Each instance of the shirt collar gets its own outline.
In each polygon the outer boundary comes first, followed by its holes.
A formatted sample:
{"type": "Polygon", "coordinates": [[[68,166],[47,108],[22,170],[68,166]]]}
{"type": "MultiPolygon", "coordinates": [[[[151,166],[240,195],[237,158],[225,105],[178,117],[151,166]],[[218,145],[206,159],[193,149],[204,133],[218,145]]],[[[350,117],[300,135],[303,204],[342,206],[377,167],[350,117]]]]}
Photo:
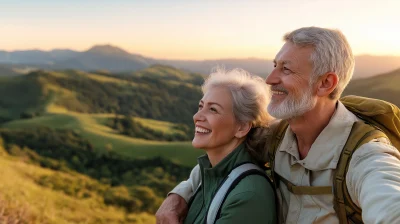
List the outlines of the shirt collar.
{"type": "Polygon", "coordinates": [[[344,146],[351,131],[354,122],[355,122],[359,119],[347,109],[340,101],[338,101],[336,110],[327,126],[323,130],[314,142],[311,147],[307,157],[302,160],[299,159],[298,149],[295,134],[291,131],[290,126],[286,131],[285,135],[279,150],[281,152],[285,152],[291,155],[291,165],[299,163],[309,170],[313,170],[315,171],[329,169],[335,169],[340,156],[341,151],[344,146]]]}

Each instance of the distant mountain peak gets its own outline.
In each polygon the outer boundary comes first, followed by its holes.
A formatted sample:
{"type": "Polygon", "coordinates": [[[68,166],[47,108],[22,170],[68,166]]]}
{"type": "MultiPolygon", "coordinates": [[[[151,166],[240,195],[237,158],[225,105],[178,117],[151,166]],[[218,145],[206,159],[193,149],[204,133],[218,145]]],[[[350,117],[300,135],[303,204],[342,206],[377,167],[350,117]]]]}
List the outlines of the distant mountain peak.
{"type": "Polygon", "coordinates": [[[112,45],[107,44],[105,45],[96,45],[86,51],[86,53],[90,53],[106,55],[115,56],[131,56],[131,54],[123,49],[112,45]]]}

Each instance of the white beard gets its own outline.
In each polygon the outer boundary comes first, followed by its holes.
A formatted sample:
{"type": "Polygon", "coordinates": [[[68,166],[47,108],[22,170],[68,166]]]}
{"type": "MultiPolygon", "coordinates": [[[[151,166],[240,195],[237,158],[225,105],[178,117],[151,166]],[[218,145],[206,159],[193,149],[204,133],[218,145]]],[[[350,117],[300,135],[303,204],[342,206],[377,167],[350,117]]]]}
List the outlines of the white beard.
{"type": "Polygon", "coordinates": [[[316,103],[316,99],[313,99],[312,94],[312,90],[310,87],[309,90],[299,98],[296,98],[289,94],[286,97],[279,105],[273,105],[275,104],[271,101],[268,106],[268,112],[274,117],[280,119],[289,119],[293,118],[298,117],[309,111],[314,107],[316,103]]]}

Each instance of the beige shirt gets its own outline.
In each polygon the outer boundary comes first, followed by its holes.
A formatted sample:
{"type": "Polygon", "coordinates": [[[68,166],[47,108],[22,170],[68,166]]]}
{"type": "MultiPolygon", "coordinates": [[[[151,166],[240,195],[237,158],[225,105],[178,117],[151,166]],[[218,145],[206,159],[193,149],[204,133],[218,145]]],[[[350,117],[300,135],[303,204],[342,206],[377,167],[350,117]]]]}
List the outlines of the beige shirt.
{"type": "MultiPolygon", "coordinates": [[[[354,202],[363,209],[362,217],[365,223],[400,223],[400,153],[384,138],[362,145],[353,155],[346,178],[349,193],[354,202]]],[[[328,124],[314,142],[306,158],[300,161],[296,139],[289,127],[286,132],[283,140],[276,153],[275,164],[275,171],[284,178],[299,186],[332,186],[334,172],[342,150],[350,133],[353,123],[359,119],[346,109],[344,105],[339,102],[335,113],[328,124]]],[[[340,223],[333,208],[333,195],[295,195],[289,192],[284,184],[280,182],[278,194],[281,212],[281,220],[285,223],[299,223],[303,224],[316,223],[340,223]]],[[[192,170],[190,178],[177,186],[171,193],[177,193],[188,201],[200,180],[198,167],[192,170]]]]}

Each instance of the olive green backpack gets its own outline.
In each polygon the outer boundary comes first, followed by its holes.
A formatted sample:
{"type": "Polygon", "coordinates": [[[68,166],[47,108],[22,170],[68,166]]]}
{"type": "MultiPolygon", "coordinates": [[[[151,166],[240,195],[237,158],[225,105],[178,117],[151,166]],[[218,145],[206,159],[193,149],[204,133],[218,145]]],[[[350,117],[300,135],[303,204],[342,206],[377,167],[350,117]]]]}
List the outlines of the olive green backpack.
{"type": "Polygon", "coordinates": [[[363,223],[361,214],[363,210],[353,203],[347,190],[346,181],[346,175],[351,158],[354,152],[362,145],[369,142],[374,139],[384,137],[389,139],[393,146],[400,150],[400,109],[393,104],[380,100],[354,96],[347,96],[340,99],[347,109],[357,116],[362,120],[354,123],[349,137],[343,149],[335,171],[335,177],[333,181],[333,186],[320,186],[316,187],[302,186],[297,186],[280,176],[274,172],[274,165],[275,153],[279,146],[285,134],[288,124],[286,121],[281,121],[274,132],[272,144],[267,144],[269,161],[268,165],[271,170],[271,177],[275,186],[278,187],[279,180],[285,184],[290,192],[294,194],[318,195],[327,194],[334,194],[334,208],[338,216],[340,223],[363,223]]]}

